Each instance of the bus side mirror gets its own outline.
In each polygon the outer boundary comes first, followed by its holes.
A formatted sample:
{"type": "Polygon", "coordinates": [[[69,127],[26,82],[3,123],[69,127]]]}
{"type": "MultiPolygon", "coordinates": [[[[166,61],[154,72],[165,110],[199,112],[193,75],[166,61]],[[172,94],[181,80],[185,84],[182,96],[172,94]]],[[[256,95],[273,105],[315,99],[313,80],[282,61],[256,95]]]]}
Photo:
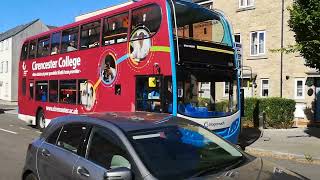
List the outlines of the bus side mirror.
{"type": "Polygon", "coordinates": [[[241,111],[241,117],[244,117],[245,116],[245,112],[244,108],[245,110],[244,96],[244,90],[242,87],[240,90],[240,99],[241,109],[240,107],[241,111]]]}

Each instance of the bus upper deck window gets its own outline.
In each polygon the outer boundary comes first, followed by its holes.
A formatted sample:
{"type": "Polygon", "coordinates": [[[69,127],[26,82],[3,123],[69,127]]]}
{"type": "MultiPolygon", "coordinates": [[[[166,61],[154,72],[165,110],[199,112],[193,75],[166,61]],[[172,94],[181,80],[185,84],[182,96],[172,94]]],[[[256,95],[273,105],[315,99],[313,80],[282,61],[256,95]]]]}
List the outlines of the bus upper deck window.
{"type": "Polygon", "coordinates": [[[38,57],[44,57],[49,55],[49,38],[48,36],[43,38],[42,38],[38,40],[37,56],[38,57]]]}
{"type": "Polygon", "coordinates": [[[139,29],[144,29],[151,34],[149,35],[151,36],[157,32],[160,26],[161,22],[161,10],[159,6],[154,4],[153,5],[149,5],[135,10],[132,12],[132,28],[131,26],[132,31],[135,31],[139,29]]]}
{"type": "Polygon", "coordinates": [[[56,33],[52,34],[51,41],[51,55],[59,54],[61,52],[59,51],[60,47],[61,33],[61,32],[56,33]]]}
{"type": "Polygon", "coordinates": [[[103,41],[103,45],[108,45],[117,43],[126,42],[127,40],[128,29],[129,23],[129,17],[128,13],[125,13],[104,19],[104,24],[103,41]]]}
{"type": "Polygon", "coordinates": [[[36,40],[34,40],[30,42],[29,47],[29,59],[34,59],[36,56],[36,51],[37,53],[36,48],[36,42],[37,44],[36,40]]]}
{"type": "Polygon", "coordinates": [[[21,52],[21,60],[26,60],[27,59],[28,51],[28,44],[29,46],[28,42],[27,42],[23,44],[21,52]]]}
{"type": "Polygon", "coordinates": [[[80,48],[83,49],[92,48],[96,47],[100,45],[99,40],[100,42],[100,21],[95,21],[97,22],[90,23],[82,26],[81,29],[81,37],[80,41],[81,45],[80,48]]]}
{"type": "Polygon", "coordinates": [[[64,31],[62,33],[62,38],[61,51],[62,53],[76,51],[74,50],[78,50],[78,37],[79,29],[77,26],[76,28],[72,28],[64,31]]]}

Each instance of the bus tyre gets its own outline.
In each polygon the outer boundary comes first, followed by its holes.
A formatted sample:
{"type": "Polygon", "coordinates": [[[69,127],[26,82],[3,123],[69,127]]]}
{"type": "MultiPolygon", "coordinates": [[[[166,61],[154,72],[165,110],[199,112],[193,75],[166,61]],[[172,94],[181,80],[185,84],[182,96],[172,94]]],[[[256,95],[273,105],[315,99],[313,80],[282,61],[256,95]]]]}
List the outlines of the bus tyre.
{"type": "Polygon", "coordinates": [[[46,126],[44,113],[42,109],[40,109],[37,114],[36,117],[36,125],[37,129],[39,129],[42,133],[43,131],[44,130],[46,126]]]}
{"type": "Polygon", "coordinates": [[[31,173],[27,175],[24,180],[38,180],[36,176],[32,173],[31,173]]]}

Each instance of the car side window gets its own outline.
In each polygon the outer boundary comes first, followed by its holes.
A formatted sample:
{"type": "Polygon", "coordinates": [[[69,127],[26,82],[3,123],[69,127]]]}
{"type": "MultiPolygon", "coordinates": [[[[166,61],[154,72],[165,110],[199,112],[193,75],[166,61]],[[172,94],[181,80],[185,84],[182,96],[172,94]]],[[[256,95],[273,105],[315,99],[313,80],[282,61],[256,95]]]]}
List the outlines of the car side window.
{"type": "Polygon", "coordinates": [[[115,138],[111,136],[111,134],[99,128],[97,128],[92,131],[91,138],[89,143],[89,147],[87,153],[87,159],[100,166],[107,169],[111,169],[121,167],[125,167],[131,169],[131,164],[128,159],[129,159],[127,154],[125,150],[117,143],[115,142],[115,138]]]}
{"type": "Polygon", "coordinates": [[[82,124],[70,124],[63,126],[63,127],[61,131],[57,142],[57,146],[62,147],[62,148],[77,154],[78,153],[83,142],[83,140],[87,132],[88,127],[86,125],[82,124]]]}
{"type": "Polygon", "coordinates": [[[56,130],[48,137],[46,141],[51,144],[54,144],[55,145],[57,141],[57,139],[61,131],[62,127],[61,127],[56,130]]]}

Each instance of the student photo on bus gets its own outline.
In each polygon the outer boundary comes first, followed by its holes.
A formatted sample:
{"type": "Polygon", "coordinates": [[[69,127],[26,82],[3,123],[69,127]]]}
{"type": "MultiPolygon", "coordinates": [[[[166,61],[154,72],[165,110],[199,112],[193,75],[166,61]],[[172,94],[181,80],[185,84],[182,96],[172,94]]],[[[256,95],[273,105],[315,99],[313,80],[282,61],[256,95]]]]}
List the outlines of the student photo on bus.
{"type": "Polygon", "coordinates": [[[80,100],[82,105],[84,105],[84,106],[87,110],[91,110],[94,104],[95,100],[95,92],[92,84],[87,82],[88,81],[82,81],[84,82],[80,82],[80,88],[81,96],[80,100]]]}
{"type": "Polygon", "coordinates": [[[132,37],[133,37],[131,43],[130,43],[133,50],[132,51],[130,55],[131,59],[135,60],[137,62],[144,60],[149,53],[151,46],[151,41],[149,37],[149,35],[147,31],[143,29],[140,29],[136,31],[132,37]]]}
{"type": "Polygon", "coordinates": [[[110,84],[114,81],[116,74],[115,60],[114,59],[111,55],[107,55],[104,60],[103,64],[101,65],[103,65],[102,68],[103,66],[102,73],[102,78],[105,83],[110,84]]]}

